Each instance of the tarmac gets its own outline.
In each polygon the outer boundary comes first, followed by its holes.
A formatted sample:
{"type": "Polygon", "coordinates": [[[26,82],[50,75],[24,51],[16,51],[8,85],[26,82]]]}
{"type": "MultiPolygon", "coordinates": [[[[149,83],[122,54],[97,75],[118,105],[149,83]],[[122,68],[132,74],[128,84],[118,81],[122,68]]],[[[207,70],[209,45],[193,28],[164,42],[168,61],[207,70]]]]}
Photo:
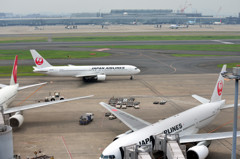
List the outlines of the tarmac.
{"type": "MultiPolygon", "coordinates": [[[[84,83],[81,79],[68,77],[52,77],[48,76],[30,77],[19,77],[18,80],[21,86],[46,81],[50,83],[42,87],[37,87],[20,91],[11,106],[19,106],[43,101],[45,97],[49,95],[49,92],[59,91],[65,98],[69,98],[94,94],[94,97],[50,106],[41,108],[24,111],[24,116],[25,120],[22,126],[13,132],[14,140],[14,154],[20,154],[22,158],[33,157],[35,152],[40,150],[47,155],[52,155],[57,159],[95,159],[99,157],[106,146],[111,143],[114,137],[129,130],[130,129],[117,119],[113,120],[109,120],[104,115],[107,111],[99,105],[99,102],[107,102],[112,96],[117,97],[135,97],[137,101],[141,102],[139,110],[132,108],[127,108],[126,111],[151,123],[153,123],[176,114],[200,104],[200,103],[191,97],[192,94],[197,94],[206,98],[210,98],[216,83],[220,69],[215,65],[227,62],[239,62],[239,53],[233,52],[227,53],[233,56],[194,57],[174,57],[170,55],[174,53],[199,54],[220,54],[224,56],[225,52],[175,51],[147,50],[111,49],[112,56],[101,58],[79,59],[49,60],[51,64],[55,65],[60,64],[79,64],[83,65],[96,64],[130,64],[135,65],[142,70],[140,74],[135,76],[135,80],[129,80],[129,76],[117,76],[107,77],[106,81],[91,83],[84,83]],[[94,120],[89,125],[83,126],[78,123],[80,115],[89,112],[94,113],[94,120]],[[167,100],[166,105],[154,105],[153,101],[167,100]]],[[[24,26],[16,27],[0,27],[0,37],[51,36],[61,36],[66,35],[71,36],[76,35],[91,36],[102,35],[113,36],[123,31],[122,35],[190,35],[188,34],[197,35],[205,34],[212,35],[240,35],[239,25],[201,26],[191,26],[187,29],[180,29],[176,30],[168,29],[169,25],[163,25],[161,29],[152,25],[146,26],[131,26],[108,26],[102,29],[98,26],[81,26],[76,30],[70,30],[64,29],[64,26],[47,26],[42,30],[34,30],[34,27],[28,27],[24,26]]],[[[204,133],[213,131],[217,132],[232,131],[233,109],[228,109],[221,112],[213,122],[198,133],[204,133]]],[[[21,44],[1,44],[1,49],[44,49],[79,50],[83,48],[73,48],[69,43],[61,44],[50,42],[38,44],[29,43],[21,44]]],[[[232,147],[232,139],[226,139],[213,141],[209,148],[210,153],[207,159],[223,159],[230,158],[232,147]]],[[[229,105],[234,102],[234,81],[226,81],[223,95],[229,105]]],[[[19,65],[33,65],[33,60],[19,60],[19,65]]],[[[8,65],[12,65],[13,60],[5,60],[0,63],[1,66],[8,65]]],[[[1,83],[5,84],[9,83],[10,77],[1,77],[1,83]]],[[[237,146],[237,158],[240,158],[240,139],[238,139],[237,146]]],[[[148,42],[148,44],[155,44],[160,42],[148,42]]],[[[233,42],[239,45],[239,40],[233,42]]],[[[171,41],[165,44],[175,44],[171,41]]],[[[212,42],[210,44],[219,43],[219,41],[212,42]]]]}
{"type": "MultiPolygon", "coordinates": [[[[122,35],[132,35],[130,34],[147,35],[144,33],[148,33],[148,35],[156,35],[156,32],[159,32],[159,34],[164,35],[176,35],[176,31],[181,34],[186,34],[183,32],[195,32],[194,35],[201,35],[205,32],[230,32],[228,33],[220,33],[223,34],[234,35],[239,34],[240,29],[239,25],[224,25],[226,24],[218,25],[189,25],[189,28],[170,29],[170,24],[163,24],[161,28],[154,25],[107,25],[102,29],[102,25],[79,25],[77,29],[65,29],[65,25],[47,26],[37,26],[40,28],[35,30],[35,26],[16,26],[0,27],[0,35],[3,35],[4,38],[8,33],[9,37],[17,35],[19,36],[24,35],[32,36],[36,36],[40,37],[45,34],[47,35],[62,36],[63,33],[66,36],[78,36],[79,32],[84,36],[94,36],[98,35],[105,36],[109,36],[108,32],[111,34],[118,33],[122,33],[122,35]],[[231,32],[239,32],[237,33],[229,33],[231,32]]],[[[215,34],[216,33],[211,33],[207,35],[215,34]]]]}
{"type": "MultiPolygon", "coordinates": [[[[89,95],[94,94],[94,97],[87,99],[59,104],[54,105],[42,108],[24,111],[24,116],[25,120],[22,126],[14,131],[14,152],[21,155],[22,158],[30,157],[34,156],[33,152],[40,150],[45,154],[52,155],[57,159],[95,159],[99,157],[106,146],[111,143],[114,137],[129,130],[124,124],[117,119],[113,120],[109,120],[104,115],[107,111],[99,105],[99,102],[107,102],[112,96],[117,97],[136,97],[136,100],[141,102],[139,110],[129,107],[126,111],[149,122],[153,123],[176,114],[200,104],[200,103],[191,97],[192,94],[197,94],[206,98],[210,98],[218,76],[217,72],[216,74],[187,74],[155,75],[136,75],[134,80],[129,80],[128,76],[120,76],[108,77],[106,81],[94,83],[85,83],[77,78],[41,77],[19,77],[19,83],[23,85],[46,81],[50,83],[40,88],[27,89],[19,92],[15,101],[12,105],[16,106],[26,104],[35,103],[39,100],[43,100],[50,92],[59,91],[66,98],[89,95]],[[94,121],[85,126],[79,125],[78,121],[80,116],[88,112],[95,113],[94,121]],[[168,102],[164,105],[154,105],[152,101],[159,101],[163,99],[168,102]]],[[[229,109],[221,112],[213,122],[208,126],[199,132],[205,133],[217,129],[215,132],[232,131],[232,123],[224,125],[233,119],[233,109],[229,109]]],[[[210,153],[208,159],[221,159],[230,158],[231,154],[231,139],[213,141],[209,149],[210,153]]],[[[228,104],[233,103],[234,99],[234,81],[225,81],[224,97],[228,104]]],[[[7,83],[10,79],[4,77],[0,83],[7,83]]],[[[240,157],[239,138],[238,140],[237,151],[238,157],[240,157]]]]}

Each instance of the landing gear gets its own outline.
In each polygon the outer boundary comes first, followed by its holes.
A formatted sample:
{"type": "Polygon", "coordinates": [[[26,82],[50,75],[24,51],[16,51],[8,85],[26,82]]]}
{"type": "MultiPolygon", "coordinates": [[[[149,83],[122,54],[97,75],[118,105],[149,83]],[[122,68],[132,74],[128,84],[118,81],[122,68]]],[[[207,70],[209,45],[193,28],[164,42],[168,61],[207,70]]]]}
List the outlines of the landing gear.
{"type": "Polygon", "coordinates": [[[86,82],[88,82],[88,79],[85,77],[83,77],[83,81],[86,82]]]}
{"type": "Polygon", "coordinates": [[[88,77],[83,77],[83,81],[87,83],[93,81],[93,79],[88,77]]]}
{"type": "Polygon", "coordinates": [[[131,74],[130,80],[133,80],[134,76],[132,75],[131,74]]]}
{"type": "Polygon", "coordinates": [[[87,83],[92,82],[96,82],[97,80],[97,78],[93,77],[83,77],[83,81],[87,83]]]}

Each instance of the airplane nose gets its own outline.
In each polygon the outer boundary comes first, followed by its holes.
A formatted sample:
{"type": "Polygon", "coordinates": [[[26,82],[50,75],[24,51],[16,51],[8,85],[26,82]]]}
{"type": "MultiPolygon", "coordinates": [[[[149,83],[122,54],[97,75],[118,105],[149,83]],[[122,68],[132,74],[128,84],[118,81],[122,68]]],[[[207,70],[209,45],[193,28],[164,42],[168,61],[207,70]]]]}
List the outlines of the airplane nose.
{"type": "Polygon", "coordinates": [[[137,73],[140,73],[142,71],[139,69],[137,69],[137,73]]]}

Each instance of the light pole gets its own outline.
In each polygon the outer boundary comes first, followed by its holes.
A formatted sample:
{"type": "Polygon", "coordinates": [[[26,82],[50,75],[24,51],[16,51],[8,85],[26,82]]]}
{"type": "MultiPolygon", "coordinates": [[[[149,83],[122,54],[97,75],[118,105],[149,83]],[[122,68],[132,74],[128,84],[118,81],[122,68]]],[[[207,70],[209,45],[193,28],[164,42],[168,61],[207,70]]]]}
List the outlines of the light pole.
{"type": "Polygon", "coordinates": [[[232,155],[231,159],[236,159],[236,143],[237,131],[237,127],[238,111],[238,82],[240,78],[240,67],[235,67],[234,66],[233,71],[232,75],[231,75],[226,72],[222,73],[222,75],[224,78],[231,79],[235,79],[235,91],[234,108],[234,119],[233,130],[233,134],[232,151],[232,155]]]}

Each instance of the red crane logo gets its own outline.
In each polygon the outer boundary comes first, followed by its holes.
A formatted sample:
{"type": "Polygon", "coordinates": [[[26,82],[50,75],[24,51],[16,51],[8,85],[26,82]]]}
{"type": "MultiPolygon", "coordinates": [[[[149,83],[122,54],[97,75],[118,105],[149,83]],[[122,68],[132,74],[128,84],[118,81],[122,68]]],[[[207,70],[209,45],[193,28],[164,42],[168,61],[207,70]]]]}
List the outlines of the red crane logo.
{"type": "Polygon", "coordinates": [[[38,65],[42,65],[43,63],[43,58],[42,57],[38,57],[35,59],[35,63],[38,65]]]}
{"type": "Polygon", "coordinates": [[[221,81],[219,81],[217,87],[218,95],[220,96],[222,94],[223,86],[223,82],[221,81]]]}

